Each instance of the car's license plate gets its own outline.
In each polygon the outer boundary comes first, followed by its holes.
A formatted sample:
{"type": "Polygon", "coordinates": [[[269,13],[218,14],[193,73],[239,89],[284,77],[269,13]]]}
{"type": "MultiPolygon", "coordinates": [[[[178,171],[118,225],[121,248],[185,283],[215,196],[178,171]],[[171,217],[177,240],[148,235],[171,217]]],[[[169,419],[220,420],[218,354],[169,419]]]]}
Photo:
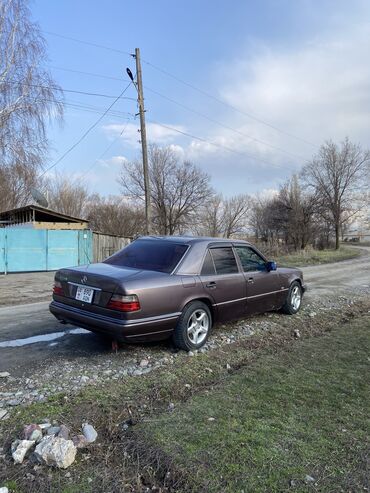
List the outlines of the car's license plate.
{"type": "Polygon", "coordinates": [[[78,300],[88,303],[91,303],[93,298],[94,293],[93,289],[81,286],[78,286],[77,289],[75,298],[78,300]]]}

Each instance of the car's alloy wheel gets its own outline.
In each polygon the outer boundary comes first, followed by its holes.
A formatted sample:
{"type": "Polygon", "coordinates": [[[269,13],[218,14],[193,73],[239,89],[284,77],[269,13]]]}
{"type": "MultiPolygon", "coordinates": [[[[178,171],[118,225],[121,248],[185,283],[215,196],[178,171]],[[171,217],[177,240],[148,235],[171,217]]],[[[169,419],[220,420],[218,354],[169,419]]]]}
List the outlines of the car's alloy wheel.
{"type": "Polygon", "coordinates": [[[283,313],[287,314],[292,315],[298,312],[300,308],[302,301],[302,289],[301,284],[297,281],[295,281],[291,284],[286,301],[282,309],[283,313]]]}
{"type": "Polygon", "coordinates": [[[193,313],[189,318],[188,322],[187,333],[190,340],[194,345],[199,345],[203,343],[207,336],[209,328],[210,322],[207,312],[203,309],[196,309],[193,313]]]}
{"type": "Polygon", "coordinates": [[[199,301],[195,301],[188,304],[184,309],[179,319],[173,335],[173,340],[176,346],[187,351],[198,349],[204,345],[208,337],[212,324],[212,319],[210,311],[207,305],[199,301]]]}

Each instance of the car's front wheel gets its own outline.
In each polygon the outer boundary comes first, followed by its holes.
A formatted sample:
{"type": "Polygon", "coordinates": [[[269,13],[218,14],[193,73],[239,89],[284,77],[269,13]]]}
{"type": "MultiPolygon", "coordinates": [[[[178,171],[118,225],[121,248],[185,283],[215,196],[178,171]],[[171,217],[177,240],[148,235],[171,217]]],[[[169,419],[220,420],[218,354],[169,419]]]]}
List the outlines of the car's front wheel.
{"type": "Polygon", "coordinates": [[[188,304],[184,309],[179,319],[173,335],[174,344],[179,348],[188,351],[201,348],[205,343],[208,337],[212,324],[212,319],[210,311],[207,305],[199,301],[195,301],[188,304]]]}
{"type": "Polygon", "coordinates": [[[292,315],[298,312],[300,308],[302,301],[302,293],[303,295],[301,284],[297,281],[295,281],[291,284],[286,301],[282,308],[282,312],[286,314],[292,315]]]}

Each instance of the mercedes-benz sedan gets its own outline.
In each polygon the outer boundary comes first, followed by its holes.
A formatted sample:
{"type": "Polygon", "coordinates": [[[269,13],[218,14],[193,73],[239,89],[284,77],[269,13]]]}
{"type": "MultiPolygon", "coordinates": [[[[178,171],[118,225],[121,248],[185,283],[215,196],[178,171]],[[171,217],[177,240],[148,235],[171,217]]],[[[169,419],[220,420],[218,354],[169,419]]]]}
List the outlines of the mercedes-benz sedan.
{"type": "Polygon", "coordinates": [[[301,270],[293,268],[277,268],[275,262],[268,261],[252,244],[242,241],[213,238],[181,237],[150,237],[139,238],[101,263],[57,270],[50,310],[60,322],[74,324],[92,331],[108,335],[117,340],[134,342],[163,339],[171,336],[177,347],[187,350],[197,349],[204,345],[214,324],[242,318],[252,314],[281,309],[286,314],[295,314],[300,308],[305,287],[301,270]]]}

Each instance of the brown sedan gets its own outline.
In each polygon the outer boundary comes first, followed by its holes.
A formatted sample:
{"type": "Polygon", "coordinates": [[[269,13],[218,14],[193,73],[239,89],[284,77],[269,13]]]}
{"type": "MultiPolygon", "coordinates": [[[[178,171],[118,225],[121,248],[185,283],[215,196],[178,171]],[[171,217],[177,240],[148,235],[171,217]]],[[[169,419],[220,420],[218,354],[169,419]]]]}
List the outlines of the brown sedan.
{"type": "Polygon", "coordinates": [[[270,262],[252,245],[244,241],[214,238],[178,237],[143,237],[135,241],[103,262],[79,267],[61,269],[56,273],[53,297],[50,310],[60,322],[74,324],[92,331],[106,334],[118,340],[135,342],[162,339],[172,336],[177,347],[187,350],[197,349],[204,345],[214,324],[244,317],[251,314],[281,309],[284,313],[294,314],[299,310],[305,288],[301,271],[293,268],[277,268],[275,262],[270,262]]]}

